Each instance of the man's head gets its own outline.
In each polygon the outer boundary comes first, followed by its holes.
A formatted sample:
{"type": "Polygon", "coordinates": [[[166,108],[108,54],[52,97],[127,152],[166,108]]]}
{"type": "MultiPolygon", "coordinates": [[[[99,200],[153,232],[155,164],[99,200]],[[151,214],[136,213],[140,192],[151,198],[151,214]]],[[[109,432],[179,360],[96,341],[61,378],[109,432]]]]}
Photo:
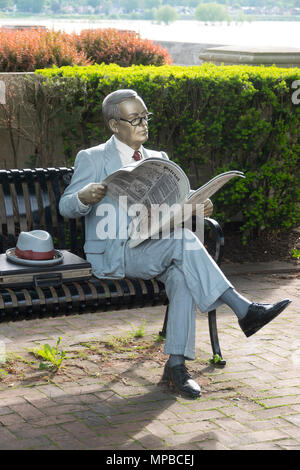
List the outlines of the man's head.
{"type": "Polygon", "coordinates": [[[105,123],[118,139],[132,148],[136,150],[148,139],[148,126],[147,119],[148,111],[146,106],[142,99],[137,94],[134,90],[122,89],[124,90],[118,90],[106,96],[102,104],[102,110],[105,123]]]}

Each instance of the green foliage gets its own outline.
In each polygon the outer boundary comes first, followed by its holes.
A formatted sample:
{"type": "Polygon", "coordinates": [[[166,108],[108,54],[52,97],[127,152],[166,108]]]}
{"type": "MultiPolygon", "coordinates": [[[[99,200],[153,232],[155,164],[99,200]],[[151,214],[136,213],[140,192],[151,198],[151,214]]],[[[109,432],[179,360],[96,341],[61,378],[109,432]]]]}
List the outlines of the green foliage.
{"type": "Polygon", "coordinates": [[[2,381],[7,374],[8,376],[8,371],[4,369],[0,369],[0,381],[2,381]]]}
{"type": "Polygon", "coordinates": [[[18,10],[18,11],[25,12],[29,12],[38,13],[42,11],[45,3],[45,0],[15,0],[15,4],[18,10]]]}
{"type": "Polygon", "coordinates": [[[165,341],[165,337],[160,335],[161,334],[153,334],[154,341],[157,343],[163,343],[165,341]]]}
{"type": "MultiPolygon", "coordinates": [[[[0,11],[8,7],[12,11],[13,7],[17,6],[17,14],[40,13],[48,14],[49,10],[55,14],[70,14],[68,10],[71,6],[72,15],[89,15],[93,14],[87,7],[89,6],[95,8],[95,14],[113,19],[119,17],[126,18],[149,19],[149,15],[151,10],[165,4],[165,1],[159,0],[55,0],[0,0],[0,11]]],[[[289,18],[295,20],[297,13],[291,9],[299,7],[299,0],[258,0],[216,0],[219,4],[236,9],[243,7],[254,7],[260,10],[256,14],[261,18],[267,19],[271,17],[277,20],[289,18]],[[275,15],[271,10],[275,7],[279,7],[283,15],[275,15]]],[[[215,0],[166,0],[171,7],[182,6],[195,8],[200,3],[208,4],[208,8],[215,0]]],[[[238,13],[237,19],[245,19],[238,13]]],[[[245,18],[250,19],[250,15],[248,13],[245,18]]],[[[216,18],[211,21],[219,20],[216,18]]]]}
{"type": "Polygon", "coordinates": [[[216,354],[215,354],[212,356],[214,357],[209,360],[209,364],[216,365],[223,361],[222,357],[220,355],[216,354]]]}
{"type": "Polygon", "coordinates": [[[162,23],[168,24],[175,21],[178,17],[176,10],[171,6],[169,5],[163,5],[156,11],[155,16],[155,20],[159,22],[164,22],[162,23]]]}
{"type": "Polygon", "coordinates": [[[0,0],[0,10],[2,10],[10,6],[10,0],[0,0]]]}
{"type": "Polygon", "coordinates": [[[66,351],[59,351],[58,349],[61,339],[59,336],[55,347],[51,347],[49,344],[44,344],[41,348],[37,348],[30,350],[34,355],[42,359],[39,366],[40,370],[48,369],[52,369],[57,370],[61,365],[66,356],[66,351]]]}
{"type": "Polygon", "coordinates": [[[200,3],[197,7],[195,11],[195,18],[200,21],[225,21],[230,20],[230,16],[227,11],[226,7],[220,4],[216,3],[200,3]]]}
{"type": "Polygon", "coordinates": [[[300,250],[298,249],[293,249],[292,248],[291,253],[292,258],[296,259],[300,259],[300,250]]]}
{"type": "Polygon", "coordinates": [[[136,330],[133,334],[133,337],[136,338],[140,338],[144,337],[145,333],[145,326],[146,322],[144,319],[143,322],[136,330]]]}
{"type": "Polygon", "coordinates": [[[207,165],[211,177],[223,171],[236,169],[245,172],[247,179],[235,179],[227,184],[213,197],[214,207],[214,217],[222,223],[230,220],[237,215],[241,216],[244,241],[263,230],[274,231],[289,229],[300,224],[300,187],[299,183],[300,161],[300,105],[293,104],[291,97],[293,92],[292,83],[300,78],[300,69],[282,69],[275,67],[231,66],[215,66],[211,64],[190,67],[170,66],[141,66],[123,67],[102,64],[89,67],[68,67],[39,71],[48,79],[45,86],[54,86],[57,81],[64,80],[70,85],[61,98],[65,104],[64,120],[60,123],[65,141],[65,152],[73,160],[79,149],[97,144],[106,140],[109,136],[101,117],[101,104],[105,95],[119,88],[133,88],[140,94],[155,117],[150,123],[150,138],[147,146],[156,149],[164,149],[174,161],[180,164],[187,173],[196,173],[199,185],[207,180],[207,176],[201,176],[201,166],[207,165]]]}

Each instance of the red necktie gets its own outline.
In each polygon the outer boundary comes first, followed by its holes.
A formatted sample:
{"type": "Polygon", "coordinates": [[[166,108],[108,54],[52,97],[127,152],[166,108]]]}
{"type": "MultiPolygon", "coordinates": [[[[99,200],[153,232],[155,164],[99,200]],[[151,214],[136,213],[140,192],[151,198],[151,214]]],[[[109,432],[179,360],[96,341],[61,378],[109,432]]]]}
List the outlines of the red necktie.
{"type": "Polygon", "coordinates": [[[141,158],[141,152],[137,151],[135,151],[132,158],[136,161],[137,161],[141,160],[142,156],[141,158]]]}

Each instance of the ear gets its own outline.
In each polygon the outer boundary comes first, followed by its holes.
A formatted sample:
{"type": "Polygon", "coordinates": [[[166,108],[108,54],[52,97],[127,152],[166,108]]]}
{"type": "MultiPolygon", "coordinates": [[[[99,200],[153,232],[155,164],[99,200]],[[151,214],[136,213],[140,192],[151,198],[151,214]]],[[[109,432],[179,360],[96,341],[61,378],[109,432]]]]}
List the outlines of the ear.
{"type": "Polygon", "coordinates": [[[118,133],[118,121],[117,121],[114,119],[110,119],[109,122],[109,127],[111,131],[115,134],[116,133],[118,133]]]}

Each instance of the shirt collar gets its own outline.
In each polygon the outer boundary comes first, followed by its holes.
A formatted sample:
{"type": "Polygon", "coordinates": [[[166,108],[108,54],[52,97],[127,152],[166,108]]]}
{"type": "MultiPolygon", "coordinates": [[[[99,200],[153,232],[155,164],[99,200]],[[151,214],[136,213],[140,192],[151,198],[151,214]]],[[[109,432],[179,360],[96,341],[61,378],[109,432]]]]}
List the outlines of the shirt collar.
{"type": "MultiPolygon", "coordinates": [[[[134,151],[131,147],[126,144],[122,142],[115,136],[115,143],[120,156],[122,162],[128,162],[126,163],[134,162],[133,155],[134,151]]],[[[138,149],[141,153],[142,156],[142,147],[141,145],[139,149],[138,149]]]]}

